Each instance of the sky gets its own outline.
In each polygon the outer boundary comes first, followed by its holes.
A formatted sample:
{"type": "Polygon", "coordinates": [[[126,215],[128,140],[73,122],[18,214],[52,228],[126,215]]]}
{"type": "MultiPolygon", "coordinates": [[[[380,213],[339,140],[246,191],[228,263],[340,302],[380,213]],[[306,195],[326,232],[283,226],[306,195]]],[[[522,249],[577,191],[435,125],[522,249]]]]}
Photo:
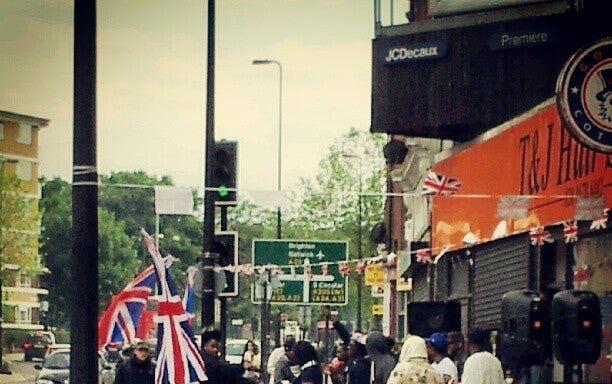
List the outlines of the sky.
{"type": "MultiPolygon", "coordinates": [[[[275,65],[251,65],[252,59],[270,59],[280,61],[283,71],[282,120],[282,168],[283,190],[291,189],[301,177],[312,177],[333,141],[353,127],[367,131],[370,125],[371,41],[373,34],[373,1],[367,0],[216,0],[216,19],[215,138],[238,141],[239,160],[238,185],[243,190],[276,190],[279,117],[279,71],[275,65]]],[[[154,176],[170,175],[178,186],[199,187],[203,185],[203,146],[205,141],[207,0],[98,0],[97,72],[97,152],[98,172],[142,170],[154,176]]],[[[65,0],[0,0],[0,110],[51,119],[49,126],[42,129],[39,140],[40,174],[48,178],[58,176],[70,182],[72,165],[72,136],[73,2],[65,0]]]]}

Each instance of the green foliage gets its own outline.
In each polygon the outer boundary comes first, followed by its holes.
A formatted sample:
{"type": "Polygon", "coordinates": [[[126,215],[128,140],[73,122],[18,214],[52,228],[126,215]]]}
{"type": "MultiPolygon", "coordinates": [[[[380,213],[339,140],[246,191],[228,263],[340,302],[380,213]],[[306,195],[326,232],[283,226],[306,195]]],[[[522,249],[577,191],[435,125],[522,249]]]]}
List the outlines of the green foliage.
{"type": "Polygon", "coordinates": [[[0,265],[13,264],[17,265],[23,270],[35,272],[42,270],[38,254],[38,225],[39,217],[35,200],[26,198],[20,181],[16,176],[5,171],[4,159],[0,158],[0,265]]]}

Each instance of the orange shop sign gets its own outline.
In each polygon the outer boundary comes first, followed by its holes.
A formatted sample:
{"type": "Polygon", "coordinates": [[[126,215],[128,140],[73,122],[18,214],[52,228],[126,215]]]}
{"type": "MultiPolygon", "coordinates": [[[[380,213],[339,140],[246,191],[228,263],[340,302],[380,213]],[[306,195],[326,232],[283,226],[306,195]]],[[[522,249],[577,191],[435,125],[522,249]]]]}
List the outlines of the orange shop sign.
{"type": "Polygon", "coordinates": [[[544,104],[499,128],[504,130],[488,140],[473,145],[435,164],[432,168],[434,172],[460,180],[462,185],[457,196],[434,196],[432,207],[432,249],[440,248],[450,244],[453,250],[461,246],[463,237],[470,232],[482,241],[526,231],[534,227],[558,223],[575,218],[576,198],[568,198],[564,196],[603,196],[605,207],[612,206],[612,156],[593,151],[576,142],[561,124],[556,105],[551,100],[544,104]],[[510,195],[530,195],[525,217],[509,219],[498,214],[499,197],[510,195]]]}

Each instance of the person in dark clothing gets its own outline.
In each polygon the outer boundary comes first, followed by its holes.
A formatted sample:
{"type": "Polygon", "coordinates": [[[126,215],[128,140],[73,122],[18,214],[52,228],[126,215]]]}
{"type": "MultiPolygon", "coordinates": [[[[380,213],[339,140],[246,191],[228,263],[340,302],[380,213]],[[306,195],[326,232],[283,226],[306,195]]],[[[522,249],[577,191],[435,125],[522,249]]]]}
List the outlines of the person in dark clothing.
{"type": "Polygon", "coordinates": [[[307,341],[300,341],[293,347],[293,352],[295,357],[295,361],[300,367],[300,374],[293,382],[293,384],[322,384],[323,380],[323,376],[322,372],[315,348],[307,341]]]}
{"type": "Polygon", "coordinates": [[[367,354],[366,344],[367,336],[356,332],[351,338],[349,345],[349,349],[348,353],[350,361],[348,365],[346,376],[346,384],[370,384],[371,364],[367,354]]]}
{"type": "Polygon", "coordinates": [[[372,383],[375,384],[386,384],[391,373],[397,362],[396,358],[390,354],[391,350],[389,338],[385,336],[382,332],[374,331],[370,333],[369,332],[366,343],[366,347],[370,361],[372,362],[374,372],[372,383]]]}
{"type": "Polygon", "coordinates": [[[205,365],[206,374],[208,378],[207,384],[244,383],[255,383],[255,381],[243,377],[245,370],[244,366],[228,364],[220,358],[219,351],[219,342],[221,338],[221,334],[220,330],[206,330],[201,337],[205,352],[203,358],[205,365]]]}
{"type": "Polygon", "coordinates": [[[291,382],[295,379],[295,375],[293,373],[291,369],[295,356],[293,352],[293,349],[296,343],[295,338],[287,338],[283,346],[285,351],[285,355],[281,356],[279,360],[275,366],[273,380],[273,384],[282,384],[283,381],[291,382]]]}
{"type": "Polygon", "coordinates": [[[155,377],[155,365],[153,364],[149,355],[149,347],[147,343],[142,341],[138,341],[133,346],[133,356],[122,362],[117,365],[114,384],[153,384],[155,377]]]}

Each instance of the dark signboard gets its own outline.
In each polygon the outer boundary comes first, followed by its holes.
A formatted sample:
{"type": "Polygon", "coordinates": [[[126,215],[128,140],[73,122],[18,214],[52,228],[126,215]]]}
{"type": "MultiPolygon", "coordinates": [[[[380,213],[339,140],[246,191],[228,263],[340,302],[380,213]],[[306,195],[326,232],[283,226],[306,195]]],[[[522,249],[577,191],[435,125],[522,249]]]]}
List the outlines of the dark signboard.
{"type": "MultiPolygon", "coordinates": [[[[608,14],[597,9],[587,11],[532,15],[513,19],[486,20],[476,15],[456,16],[464,21],[437,19],[415,22],[393,28],[382,28],[373,41],[372,64],[372,131],[418,137],[442,138],[463,141],[471,140],[480,134],[515,117],[554,96],[557,77],[570,56],[583,46],[590,44],[609,34],[608,14]],[[426,49],[429,60],[416,60],[415,53],[409,58],[410,49],[426,49]],[[494,39],[497,50],[491,50],[489,38],[494,39]],[[444,42],[443,46],[434,46],[431,42],[444,42]],[[391,53],[390,62],[385,60],[391,53]]],[[[602,2],[589,2],[595,6],[602,2]]]]}

